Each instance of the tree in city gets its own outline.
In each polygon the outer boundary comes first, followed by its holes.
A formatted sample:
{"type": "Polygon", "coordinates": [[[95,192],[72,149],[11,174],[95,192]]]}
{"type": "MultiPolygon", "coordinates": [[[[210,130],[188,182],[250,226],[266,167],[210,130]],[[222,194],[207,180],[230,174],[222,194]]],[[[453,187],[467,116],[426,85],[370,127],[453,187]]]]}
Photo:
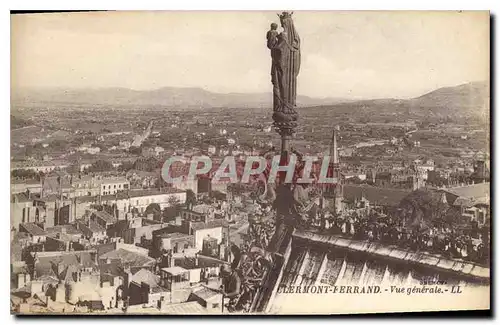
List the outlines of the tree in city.
{"type": "Polygon", "coordinates": [[[180,202],[178,198],[174,196],[170,196],[168,200],[168,202],[169,206],[164,209],[163,214],[163,220],[166,222],[174,221],[180,209],[180,202]]]}
{"type": "Polygon", "coordinates": [[[136,160],[134,164],[133,168],[138,170],[150,172],[154,171],[159,168],[161,168],[161,163],[157,158],[153,157],[149,157],[147,158],[141,158],[136,160]]]}
{"type": "Polygon", "coordinates": [[[152,213],[154,221],[155,220],[159,220],[161,216],[162,213],[160,205],[157,203],[152,203],[148,205],[145,210],[145,214],[146,216],[152,213]]]}
{"type": "Polygon", "coordinates": [[[57,140],[53,140],[50,144],[50,148],[51,147],[55,150],[64,150],[70,146],[70,142],[68,140],[62,139],[55,139],[57,140]]]}
{"type": "Polygon", "coordinates": [[[88,169],[91,172],[99,172],[110,171],[114,169],[114,168],[111,162],[104,160],[98,160],[92,164],[88,169]]]}
{"type": "Polygon", "coordinates": [[[80,166],[78,162],[77,161],[73,161],[66,169],[66,171],[70,174],[78,174],[76,173],[80,172],[80,166]]]}
{"type": "Polygon", "coordinates": [[[126,161],[122,162],[118,167],[118,171],[122,172],[126,172],[130,170],[134,169],[134,162],[126,161]]]}
{"type": "Polygon", "coordinates": [[[140,155],[142,154],[142,150],[141,147],[134,146],[129,148],[129,153],[135,155],[140,155]]]}
{"type": "Polygon", "coordinates": [[[190,189],[189,188],[186,192],[186,200],[185,204],[187,208],[191,207],[191,208],[195,205],[196,205],[197,198],[196,200],[196,194],[190,189]]]}
{"type": "Polygon", "coordinates": [[[400,202],[400,207],[407,222],[411,226],[419,228],[425,228],[431,226],[433,223],[446,220],[446,213],[448,209],[448,205],[442,201],[442,195],[437,191],[429,189],[418,189],[420,190],[413,191],[400,202]]]}
{"type": "Polygon", "coordinates": [[[29,179],[35,179],[36,173],[35,171],[24,169],[14,169],[16,170],[12,170],[11,175],[12,178],[29,179]]]}
{"type": "Polygon", "coordinates": [[[180,204],[180,200],[175,196],[171,196],[168,198],[168,202],[169,206],[176,207],[178,207],[180,204]]]}

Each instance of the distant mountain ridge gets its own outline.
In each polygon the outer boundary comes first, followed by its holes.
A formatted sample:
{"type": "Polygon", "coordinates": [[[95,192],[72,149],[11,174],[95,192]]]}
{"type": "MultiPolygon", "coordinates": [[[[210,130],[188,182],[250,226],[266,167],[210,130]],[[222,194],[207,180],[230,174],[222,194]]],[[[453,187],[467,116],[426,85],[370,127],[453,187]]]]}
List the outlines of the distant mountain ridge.
{"type": "MultiPolygon", "coordinates": [[[[158,89],[143,91],[124,88],[72,89],[38,89],[20,90],[12,94],[12,103],[19,103],[27,102],[32,103],[107,105],[122,105],[125,107],[156,106],[168,108],[215,108],[219,107],[250,108],[264,108],[272,106],[272,93],[217,93],[198,88],[163,87],[158,89]]],[[[372,112],[387,113],[407,111],[417,115],[445,115],[462,116],[483,114],[488,114],[490,95],[488,82],[472,82],[456,86],[440,88],[415,98],[409,99],[392,99],[352,100],[340,98],[326,98],[322,99],[299,95],[297,99],[298,106],[306,109],[314,107],[320,109],[332,109],[349,112],[357,112],[371,114],[372,112]]]]}
{"type": "MultiPolygon", "coordinates": [[[[162,87],[158,89],[141,91],[125,88],[103,88],[59,89],[55,88],[39,89],[27,89],[19,90],[12,94],[12,101],[17,103],[23,102],[89,104],[104,105],[163,106],[170,108],[203,108],[226,107],[255,108],[272,106],[272,93],[217,93],[208,91],[201,88],[162,87]]],[[[297,101],[299,107],[349,102],[351,100],[340,98],[315,98],[299,95],[297,101]]]]}

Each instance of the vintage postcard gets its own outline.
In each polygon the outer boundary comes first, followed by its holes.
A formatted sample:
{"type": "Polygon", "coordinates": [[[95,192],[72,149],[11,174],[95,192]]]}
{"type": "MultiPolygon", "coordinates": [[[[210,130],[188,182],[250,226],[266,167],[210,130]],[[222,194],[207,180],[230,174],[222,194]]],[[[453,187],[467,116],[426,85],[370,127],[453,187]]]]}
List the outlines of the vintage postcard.
{"type": "Polygon", "coordinates": [[[490,310],[490,14],[486,11],[281,11],[249,12],[145,11],[11,14],[11,187],[10,204],[11,274],[10,308],[12,314],[79,314],[83,315],[190,314],[343,314],[473,310],[490,310]]]}

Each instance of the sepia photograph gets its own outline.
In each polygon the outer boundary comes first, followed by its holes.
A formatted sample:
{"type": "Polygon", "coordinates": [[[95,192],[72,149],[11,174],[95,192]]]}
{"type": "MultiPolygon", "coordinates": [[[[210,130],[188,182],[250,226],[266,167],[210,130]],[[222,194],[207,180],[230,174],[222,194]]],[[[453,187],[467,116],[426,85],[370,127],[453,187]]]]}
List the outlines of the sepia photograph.
{"type": "Polygon", "coordinates": [[[273,11],[114,11],[10,13],[10,313],[21,315],[317,315],[490,310],[491,227],[490,186],[490,11],[331,11],[277,10],[273,11]]]}

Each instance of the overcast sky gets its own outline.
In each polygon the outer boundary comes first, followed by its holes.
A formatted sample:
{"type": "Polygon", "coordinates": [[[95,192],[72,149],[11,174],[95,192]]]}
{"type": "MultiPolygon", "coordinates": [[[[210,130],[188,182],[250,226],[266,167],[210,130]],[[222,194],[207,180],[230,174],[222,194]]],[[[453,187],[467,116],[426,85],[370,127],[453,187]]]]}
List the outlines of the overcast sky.
{"type": "MultiPolygon", "coordinates": [[[[88,13],[17,15],[11,17],[12,47],[12,87],[126,87],[136,89],[152,89],[166,86],[185,87],[200,87],[217,92],[271,92],[270,75],[270,54],[266,46],[265,34],[271,22],[280,22],[275,12],[110,12],[106,13],[88,13]]],[[[294,13],[294,21],[302,41],[302,62],[298,82],[298,94],[319,97],[367,98],[418,96],[439,87],[489,79],[489,16],[487,12],[444,12],[303,12],[294,13]]]]}

